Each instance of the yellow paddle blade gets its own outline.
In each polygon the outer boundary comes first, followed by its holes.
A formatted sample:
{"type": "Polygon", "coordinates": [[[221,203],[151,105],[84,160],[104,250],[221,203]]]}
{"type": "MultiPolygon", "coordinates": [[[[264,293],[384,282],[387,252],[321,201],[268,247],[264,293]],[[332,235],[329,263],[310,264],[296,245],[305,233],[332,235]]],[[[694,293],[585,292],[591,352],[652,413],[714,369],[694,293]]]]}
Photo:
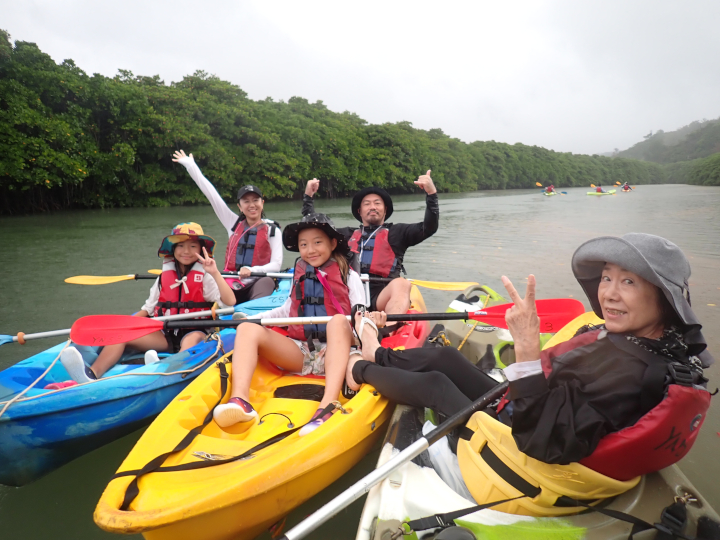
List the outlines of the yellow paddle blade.
{"type": "Polygon", "coordinates": [[[162,270],[156,269],[150,269],[152,270],[148,270],[148,273],[156,275],[160,275],[162,274],[162,270]]]}
{"type": "Polygon", "coordinates": [[[596,186],[595,185],[591,183],[590,186],[590,187],[595,188],[596,186]]]}
{"type": "Polygon", "coordinates": [[[535,186],[542,187],[542,184],[538,182],[534,183],[537,185],[535,186]]]}
{"type": "Polygon", "coordinates": [[[83,285],[101,285],[114,283],[129,280],[135,280],[135,274],[128,274],[130,275],[114,276],[78,276],[70,277],[64,280],[67,283],[83,285]]]}
{"type": "Polygon", "coordinates": [[[471,286],[480,285],[475,282],[447,282],[427,281],[412,279],[407,280],[417,286],[430,289],[450,291],[462,291],[471,286]]]}

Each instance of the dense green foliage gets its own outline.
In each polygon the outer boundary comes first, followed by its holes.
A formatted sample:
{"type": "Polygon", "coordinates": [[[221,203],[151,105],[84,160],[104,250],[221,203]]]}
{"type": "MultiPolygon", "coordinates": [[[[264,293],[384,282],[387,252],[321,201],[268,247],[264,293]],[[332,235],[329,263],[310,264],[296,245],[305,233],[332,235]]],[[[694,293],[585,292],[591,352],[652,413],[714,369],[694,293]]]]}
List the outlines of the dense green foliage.
{"type": "Polygon", "coordinates": [[[630,158],[663,164],[666,181],[670,183],[684,183],[702,185],[720,185],[720,119],[701,122],[694,122],[678,130],[671,132],[664,132],[660,130],[654,134],[646,136],[645,140],[624,151],[617,153],[616,157],[630,158]]]}
{"type": "Polygon", "coordinates": [[[333,113],[319,101],[314,104],[297,97],[284,102],[250,100],[241,88],[200,71],[168,86],[157,77],[143,77],[121,70],[116,77],[88,76],[69,59],[58,65],[32,43],[17,42],[12,47],[5,32],[0,41],[0,213],[16,213],[73,207],[154,206],[200,203],[205,200],[183,168],[171,162],[171,153],[180,147],[193,154],[206,176],[212,180],[222,195],[230,200],[240,184],[256,183],[269,198],[299,197],[308,178],[322,178],[324,196],[349,195],[363,186],[377,185],[396,193],[417,191],[412,181],[429,168],[440,192],[455,192],[482,189],[533,188],[536,182],[560,187],[626,181],[636,184],[665,182],[665,172],[660,165],[640,161],[554,152],[538,147],[490,142],[465,143],[444,134],[440,129],[420,130],[407,123],[372,125],[351,112],[333,113]]]}

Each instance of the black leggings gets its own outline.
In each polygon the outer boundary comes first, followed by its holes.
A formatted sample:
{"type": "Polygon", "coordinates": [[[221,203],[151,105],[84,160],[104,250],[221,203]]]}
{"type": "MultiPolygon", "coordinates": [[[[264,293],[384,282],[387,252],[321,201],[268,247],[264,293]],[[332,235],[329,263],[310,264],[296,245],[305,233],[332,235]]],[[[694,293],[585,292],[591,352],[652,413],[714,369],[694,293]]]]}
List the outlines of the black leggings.
{"type": "Polygon", "coordinates": [[[459,351],[451,347],[429,348],[420,348],[404,350],[393,350],[380,347],[375,354],[375,362],[359,361],[353,366],[352,375],[356,382],[369,384],[375,387],[380,394],[397,403],[413,406],[429,408],[449,417],[464,408],[499,384],[466,359],[459,351]]]}

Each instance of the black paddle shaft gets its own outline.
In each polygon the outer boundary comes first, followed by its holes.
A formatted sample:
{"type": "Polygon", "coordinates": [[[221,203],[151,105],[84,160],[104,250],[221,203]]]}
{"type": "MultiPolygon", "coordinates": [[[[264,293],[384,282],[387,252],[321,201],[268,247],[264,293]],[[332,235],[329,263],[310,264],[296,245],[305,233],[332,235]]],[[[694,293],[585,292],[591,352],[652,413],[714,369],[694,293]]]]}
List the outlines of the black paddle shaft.
{"type": "MultiPolygon", "coordinates": [[[[209,320],[208,320],[190,320],[165,321],[165,328],[166,330],[193,328],[203,329],[206,328],[226,328],[235,327],[239,324],[244,323],[251,323],[260,324],[260,319],[209,320]]],[[[406,321],[424,321],[447,320],[462,320],[470,318],[468,312],[452,312],[448,313],[424,313],[402,314],[393,314],[387,315],[387,322],[406,321]]]]}

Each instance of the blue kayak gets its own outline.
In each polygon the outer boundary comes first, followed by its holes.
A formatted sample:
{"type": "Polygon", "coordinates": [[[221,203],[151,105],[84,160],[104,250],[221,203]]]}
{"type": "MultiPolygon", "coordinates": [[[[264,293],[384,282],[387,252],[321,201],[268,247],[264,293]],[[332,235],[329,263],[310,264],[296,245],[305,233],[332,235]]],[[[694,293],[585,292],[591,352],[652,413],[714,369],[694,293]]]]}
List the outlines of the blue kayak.
{"type": "MultiPolygon", "coordinates": [[[[85,385],[52,391],[44,389],[45,385],[70,380],[59,359],[48,374],[0,416],[0,485],[21,486],[33,481],[72,460],[150,423],[176,395],[217,359],[234,348],[235,329],[226,329],[219,333],[217,340],[210,340],[175,355],[160,355],[160,362],[144,366],[142,354],[127,355],[99,380],[85,385]]],[[[44,373],[66,344],[62,343],[0,371],[0,409],[44,373]]],[[[282,305],[287,297],[291,280],[281,280],[279,289],[270,296],[237,305],[236,310],[249,314],[259,313],[282,305]]],[[[76,346],[88,364],[97,357],[100,348],[76,346]]]]}

